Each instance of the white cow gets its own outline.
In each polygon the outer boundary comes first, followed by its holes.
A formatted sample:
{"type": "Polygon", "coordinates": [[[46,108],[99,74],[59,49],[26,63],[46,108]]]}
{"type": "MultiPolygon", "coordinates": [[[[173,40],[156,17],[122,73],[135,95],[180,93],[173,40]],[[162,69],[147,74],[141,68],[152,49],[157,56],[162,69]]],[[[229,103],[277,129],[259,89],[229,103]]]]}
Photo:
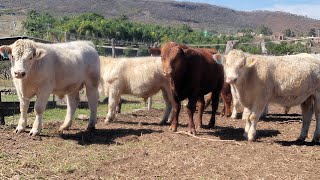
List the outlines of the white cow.
{"type": "Polygon", "coordinates": [[[238,91],[241,104],[248,110],[245,118],[246,120],[245,134],[250,142],[255,139],[257,123],[262,112],[269,102],[277,103],[285,107],[290,107],[300,105],[302,109],[303,123],[298,141],[304,141],[307,136],[313,112],[315,113],[316,121],[316,127],[313,138],[313,142],[319,142],[320,138],[320,60],[309,55],[303,54],[284,56],[271,56],[251,55],[245,54],[241,51],[232,49],[226,57],[225,62],[226,81],[236,86],[238,91]]]}
{"type": "Polygon", "coordinates": [[[114,120],[116,112],[116,107],[119,102],[121,94],[127,94],[134,95],[146,99],[161,90],[166,104],[166,108],[164,116],[160,124],[165,124],[167,121],[171,111],[172,107],[173,97],[171,92],[170,87],[169,79],[163,75],[162,70],[161,61],[161,57],[154,57],[150,56],[148,57],[126,58],[119,58],[115,59],[110,57],[106,57],[100,56],[101,76],[100,84],[102,89],[103,93],[109,97],[108,112],[106,119],[106,123],[107,122],[114,120]]]}
{"type": "Polygon", "coordinates": [[[27,112],[31,98],[35,96],[37,97],[35,104],[34,110],[36,117],[29,135],[35,136],[40,133],[42,126],[42,116],[46,106],[49,97],[51,93],[61,97],[67,94],[67,113],[63,124],[58,130],[63,130],[67,129],[71,126],[73,117],[79,100],[79,90],[85,86],[88,99],[88,103],[90,108],[90,116],[88,130],[94,129],[97,117],[97,105],[99,96],[98,92],[98,88],[100,76],[100,71],[99,56],[91,42],[79,41],[67,43],[50,44],[38,43],[31,40],[18,40],[10,46],[0,46],[0,53],[3,55],[7,53],[11,58],[12,63],[11,71],[14,84],[16,88],[20,103],[20,109],[21,115],[15,132],[19,133],[25,130],[27,123],[27,112]]]}

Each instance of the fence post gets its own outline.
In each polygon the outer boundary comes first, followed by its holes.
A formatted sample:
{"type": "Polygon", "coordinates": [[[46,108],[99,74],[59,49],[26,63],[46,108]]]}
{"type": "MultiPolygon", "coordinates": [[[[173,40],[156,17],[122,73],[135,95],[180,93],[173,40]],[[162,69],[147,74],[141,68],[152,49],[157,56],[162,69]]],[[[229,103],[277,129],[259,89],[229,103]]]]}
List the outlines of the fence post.
{"type": "Polygon", "coordinates": [[[114,59],[116,55],[115,52],[115,39],[113,38],[111,39],[112,51],[112,56],[114,59]]]}
{"type": "Polygon", "coordinates": [[[267,55],[268,54],[267,49],[265,45],[265,41],[263,40],[262,39],[261,46],[261,52],[263,55],[267,55]]]}
{"type": "MultiPolygon", "coordinates": [[[[151,95],[148,99],[148,110],[150,111],[152,107],[152,97],[151,95]]],[[[153,45],[154,48],[158,47],[158,43],[156,41],[153,45]]],[[[152,54],[151,55],[152,57],[152,54]]]]}
{"type": "Polygon", "coordinates": [[[5,125],[4,112],[3,113],[2,103],[1,94],[2,94],[0,90],[0,125],[5,125]]]}
{"type": "Polygon", "coordinates": [[[235,45],[237,41],[227,41],[226,50],[225,49],[225,54],[228,54],[230,50],[231,51],[234,47],[234,45],[235,45]]]}

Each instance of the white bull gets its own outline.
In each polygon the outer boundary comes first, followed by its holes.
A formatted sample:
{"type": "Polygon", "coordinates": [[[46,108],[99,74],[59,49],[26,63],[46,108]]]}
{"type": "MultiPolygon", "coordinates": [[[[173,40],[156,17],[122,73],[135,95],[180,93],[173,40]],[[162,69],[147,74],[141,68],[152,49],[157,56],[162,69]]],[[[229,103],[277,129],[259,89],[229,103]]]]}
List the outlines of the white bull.
{"type": "Polygon", "coordinates": [[[236,86],[239,96],[241,104],[249,111],[245,115],[246,120],[245,134],[250,142],[255,139],[257,123],[262,112],[269,102],[277,103],[285,107],[290,107],[300,105],[302,109],[303,123],[298,141],[303,141],[306,139],[312,116],[314,111],[316,119],[316,127],[312,142],[319,142],[320,136],[320,60],[307,54],[303,54],[284,56],[269,56],[251,55],[245,54],[241,51],[232,49],[226,57],[225,62],[226,81],[236,86]]]}
{"type": "Polygon", "coordinates": [[[0,46],[0,53],[3,55],[8,53],[13,64],[11,70],[14,84],[16,88],[20,103],[20,109],[21,115],[15,132],[19,133],[25,130],[27,123],[27,112],[31,98],[35,96],[37,97],[34,108],[36,117],[29,135],[35,136],[40,133],[42,126],[42,117],[49,97],[51,93],[61,97],[67,94],[67,112],[64,123],[58,130],[68,129],[71,125],[75,110],[79,101],[79,92],[85,85],[90,109],[90,116],[88,130],[94,129],[97,117],[98,89],[100,74],[99,56],[91,42],[79,41],[67,43],[50,44],[38,43],[31,40],[18,40],[10,46],[0,46]]]}

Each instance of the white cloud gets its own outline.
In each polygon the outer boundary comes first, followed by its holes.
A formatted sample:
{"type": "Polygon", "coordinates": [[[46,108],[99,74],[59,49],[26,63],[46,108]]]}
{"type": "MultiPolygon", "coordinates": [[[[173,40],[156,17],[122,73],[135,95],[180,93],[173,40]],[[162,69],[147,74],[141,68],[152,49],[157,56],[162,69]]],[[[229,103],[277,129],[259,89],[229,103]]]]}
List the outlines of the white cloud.
{"type": "Polygon", "coordinates": [[[306,4],[288,5],[277,4],[272,7],[273,8],[268,8],[265,10],[278,11],[282,11],[290,13],[295,14],[301,15],[320,20],[320,4],[306,4]]]}

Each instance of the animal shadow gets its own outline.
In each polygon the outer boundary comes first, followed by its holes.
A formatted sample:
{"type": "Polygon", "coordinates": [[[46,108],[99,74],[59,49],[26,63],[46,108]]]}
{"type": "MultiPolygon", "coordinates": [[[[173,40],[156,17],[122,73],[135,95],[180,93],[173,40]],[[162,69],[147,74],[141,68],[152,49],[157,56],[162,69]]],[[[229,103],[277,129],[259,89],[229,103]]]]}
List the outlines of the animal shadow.
{"type": "Polygon", "coordinates": [[[125,129],[119,128],[121,129],[98,129],[91,131],[82,131],[75,134],[60,134],[60,137],[65,140],[71,140],[78,141],[78,144],[82,145],[99,144],[113,144],[117,143],[116,139],[127,137],[134,137],[137,141],[141,135],[146,134],[156,133],[160,133],[163,132],[158,130],[144,129],[125,129]]]}
{"type": "Polygon", "coordinates": [[[262,120],[268,122],[289,121],[300,121],[302,120],[302,116],[299,114],[267,114],[267,116],[260,119],[262,120]]]}
{"type": "MultiPolygon", "coordinates": [[[[246,141],[247,139],[243,136],[244,130],[243,128],[226,127],[216,126],[215,129],[217,129],[213,132],[209,132],[206,134],[216,136],[223,140],[231,140],[242,141],[246,141]]],[[[277,130],[269,130],[263,129],[265,130],[257,130],[257,140],[261,138],[271,137],[276,136],[281,132],[277,130]]]]}
{"type": "Polygon", "coordinates": [[[295,140],[297,141],[274,141],[277,143],[283,146],[320,146],[320,143],[318,142],[310,142],[295,140]]]}

